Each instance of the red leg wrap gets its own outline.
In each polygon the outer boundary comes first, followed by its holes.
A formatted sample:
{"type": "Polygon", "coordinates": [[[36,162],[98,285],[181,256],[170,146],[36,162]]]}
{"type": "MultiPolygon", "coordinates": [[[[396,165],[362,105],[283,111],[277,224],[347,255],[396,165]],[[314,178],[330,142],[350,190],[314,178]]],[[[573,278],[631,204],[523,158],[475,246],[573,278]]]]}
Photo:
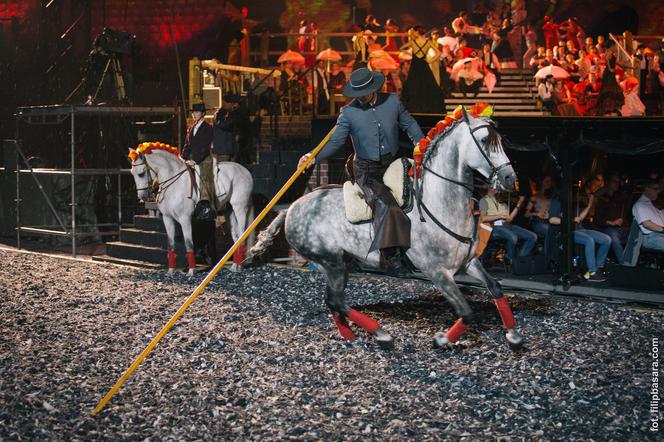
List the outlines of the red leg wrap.
{"type": "Polygon", "coordinates": [[[348,323],[345,318],[338,314],[333,314],[332,319],[339,331],[341,336],[348,341],[352,341],[356,339],[356,336],[350,327],[348,323]]]}
{"type": "Polygon", "coordinates": [[[451,343],[455,342],[459,340],[459,339],[467,329],[469,327],[463,323],[462,319],[458,319],[452,327],[447,331],[446,336],[451,343]]]}
{"type": "Polygon", "coordinates": [[[193,251],[188,251],[187,253],[186,251],[186,256],[188,264],[188,268],[190,269],[194,269],[196,267],[196,263],[195,256],[193,251]]]}
{"type": "Polygon", "coordinates": [[[240,246],[239,246],[233,256],[233,263],[238,265],[242,264],[245,258],[246,251],[246,247],[244,245],[240,246]]]}
{"type": "Polygon", "coordinates": [[[380,326],[377,322],[366,315],[355,310],[350,308],[347,318],[354,323],[365,330],[370,333],[374,333],[380,326]]]}
{"type": "Polygon", "coordinates": [[[176,252],[173,250],[168,250],[168,268],[171,269],[175,269],[176,267],[176,252]]]}
{"type": "Polygon", "coordinates": [[[515,320],[508,302],[506,298],[503,296],[494,300],[495,303],[502,321],[505,328],[510,329],[514,328],[516,324],[515,320]]]}

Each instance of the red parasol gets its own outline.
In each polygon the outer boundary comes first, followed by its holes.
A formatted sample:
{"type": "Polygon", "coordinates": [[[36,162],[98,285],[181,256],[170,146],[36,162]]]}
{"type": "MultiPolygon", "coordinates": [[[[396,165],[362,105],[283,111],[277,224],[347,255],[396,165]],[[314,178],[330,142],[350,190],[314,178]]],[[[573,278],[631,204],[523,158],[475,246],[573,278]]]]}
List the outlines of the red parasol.
{"type": "Polygon", "coordinates": [[[305,59],[302,55],[297,52],[290,50],[288,50],[285,52],[279,57],[278,62],[279,63],[291,62],[295,64],[303,64],[305,63],[305,59]]]}

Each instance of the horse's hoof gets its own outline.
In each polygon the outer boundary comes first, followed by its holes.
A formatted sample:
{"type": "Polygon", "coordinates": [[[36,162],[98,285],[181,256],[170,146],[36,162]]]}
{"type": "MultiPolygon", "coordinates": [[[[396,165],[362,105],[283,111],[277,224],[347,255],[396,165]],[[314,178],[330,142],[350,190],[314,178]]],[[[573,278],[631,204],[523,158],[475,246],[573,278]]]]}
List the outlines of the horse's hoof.
{"type": "Polygon", "coordinates": [[[241,271],[241,267],[236,263],[233,263],[230,269],[231,272],[233,272],[237,273],[241,271]]]}
{"type": "Polygon", "coordinates": [[[174,276],[175,272],[175,269],[173,268],[169,268],[167,272],[167,276],[174,276]]]}
{"type": "Polygon", "coordinates": [[[394,347],[394,338],[390,335],[379,328],[374,334],[375,339],[380,348],[387,350],[392,350],[394,347]]]}
{"type": "Polygon", "coordinates": [[[524,341],[523,336],[518,333],[515,329],[508,329],[505,335],[509,345],[511,349],[516,350],[522,348],[524,341]]]}
{"type": "Polygon", "coordinates": [[[194,276],[194,269],[189,269],[186,275],[189,279],[190,278],[194,276]]]}
{"type": "Polygon", "coordinates": [[[445,333],[441,332],[434,334],[433,343],[433,348],[435,349],[448,348],[452,348],[452,344],[449,340],[445,333]]]}

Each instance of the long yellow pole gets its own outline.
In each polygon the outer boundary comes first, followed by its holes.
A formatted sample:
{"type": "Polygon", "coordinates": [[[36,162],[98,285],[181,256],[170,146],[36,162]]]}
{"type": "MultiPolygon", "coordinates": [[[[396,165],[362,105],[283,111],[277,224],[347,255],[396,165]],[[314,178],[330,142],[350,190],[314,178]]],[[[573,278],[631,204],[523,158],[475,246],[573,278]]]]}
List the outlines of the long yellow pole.
{"type": "Polygon", "coordinates": [[[97,415],[117,392],[125,382],[154,348],[168,331],[189,307],[212,279],[244,242],[252,231],[256,228],[261,221],[307,167],[325,145],[334,131],[334,127],[311,153],[311,155],[295,172],[254,220],[241,236],[209,273],[166,324],[141,353],[102,399],[92,413],[97,415]]]}

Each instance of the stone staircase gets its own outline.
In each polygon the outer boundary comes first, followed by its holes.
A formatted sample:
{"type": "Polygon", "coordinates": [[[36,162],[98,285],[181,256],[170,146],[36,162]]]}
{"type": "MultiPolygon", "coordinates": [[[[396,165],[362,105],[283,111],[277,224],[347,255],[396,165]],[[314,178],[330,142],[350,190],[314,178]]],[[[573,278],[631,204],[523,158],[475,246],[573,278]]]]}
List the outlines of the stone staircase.
{"type": "MultiPolygon", "coordinates": [[[[158,268],[165,268],[167,264],[167,247],[168,243],[164,225],[155,202],[145,202],[147,214],[134,216],[134,225],[130,227],[121,227],[118,241],[106,242],[106,255],[92,257],[94,260],[120,264],[139,265],[143,267],[158,268]]],[[[181,267],[186,267],[185,249],[180,227],[176,224],[176,249],[177,255],[176,266],[181,267]]]]}
{"type": "Polygon", "coordinates": [[[506,69],[502,71],[500,80],[491,94],[483,84],[477,97],[470,97],[464,98],[462,94],[457,92],[453,93],[451,97],[446,99],[445,103],[447,112],[452,112],[459,104],[470,105],[480,102],[486,102],[494,106],[495,116],[541,116],[545,115],[542,110],[537,108],[535,104],[536,89],[532,71],[529,69],[506,69]]]}

